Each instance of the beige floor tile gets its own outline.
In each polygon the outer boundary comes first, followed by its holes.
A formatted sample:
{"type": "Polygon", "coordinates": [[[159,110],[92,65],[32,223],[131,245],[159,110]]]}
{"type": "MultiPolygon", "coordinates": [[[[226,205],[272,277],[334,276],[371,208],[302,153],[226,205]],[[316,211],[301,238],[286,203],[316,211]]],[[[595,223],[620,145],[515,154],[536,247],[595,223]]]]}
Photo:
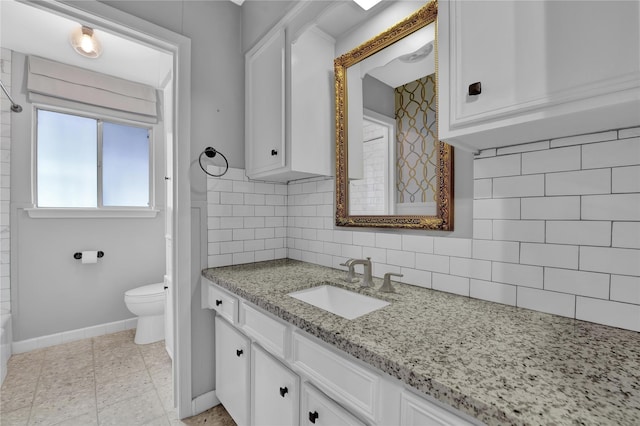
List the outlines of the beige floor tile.
{"type": "Polygon", "coordinates": [[[91,411],[86,413],[85,413],[76,417],[66,420],[56,424],[55,426],[98,426],[97,411],[91,411]]]}
{"type": "Polygon", "coordinates": [[[164,369],[171,366],[171,359],[167,353],[165,347],[165,342],[163,341],[158,342],[147,345],[141,345],[140,348],[145,364],[150,371],[158,369],[164,369]]]}
{"type": "Polygon", "coordinates": [[[135,346],[127,345],[119,346],[102,349],[94,349],[94,366],[106,366],[124,358],[141,357],[139,349],[135,346]]]}
{"type": "Polygon", "coordinates": [[[71,354],[86,353],[92,353],[92,343],[90,339],[84,339],[53,346],[45,349],[45,359],[59,358],[59,357],[71,354]]]}
{"type": "Polygon", "coordinates": [[[47,376],[66,375],[68,371],[72,371],[80,369],[93,368],[93,354],[90,352],[83,352],[79,353],[56,354],[56,357],[46,357],[42,365],[42,375],[47,376]]]}
{"type": "Polygon", "coordinates": [[[156,392],[148,372],[145,369],[127,376],[114,377],[110,380],[104,382],[96,381],[96,396],[99,409],[117,402],[131,398],[151,391],[156,392]]]}
{"type": "Polygon", "coordinates": [[[96,404],[95,393],[90,390],[79,390],[73,394],[63,395],[59,395],[54,398],[34,403],[29,421],[29,425],[54,425],[63,421],[75,418],[85,413],[96,411],[96,404]]]}
{"type": "Polygon", "coordinates": [[[6,378],[0,391],[0,412],[10,412],[25,407],[30,407],[33,403],[37,385],[37,381],[30,381],[20,382],[16,379],[12,379],[11,382],[7,383],[8,377],[6,378]]]}
{"type": "Polygon", "coordinates": [[[92,368],[77,369],[79,370],[67,371],[67,375],[45,376],[40,378],[35,395],[34,404],[39,404],[47,400],[56,399],[62,396],[68,396],[76,394],[89,395],[95,399],[95,388],[96,384],[92,368]]]}
{"type": "Polygon", "coordinates": [[[31,405],[23,408],[5,413],[5,412],[0,413],[0,426],[23,426],[27,425],[30,413],[31,405]]]}
{"type": "Polygon", "coordinates": [[[136,354],[129,357],[114,358],[95,365],[96,380],[103,382],[108,380],[114,377],[127,376],[140,371],[147,370],[141,355],[136,354]]]}
{"type": "Polygon", "coordinates": [[[159,418],[165,414],[157,394],[154,389],[152,391],[121,401],[103,408],[98,411],[99,425],[130,426],[138,426],[159,418]]]}
{"type": "Polygon", "coordinates": [[[144,423],[144,426],[170,426],[170,423],[168,418],[166,415],[162,415],[164,416],[151,420],[150,422],[144,423]]]}

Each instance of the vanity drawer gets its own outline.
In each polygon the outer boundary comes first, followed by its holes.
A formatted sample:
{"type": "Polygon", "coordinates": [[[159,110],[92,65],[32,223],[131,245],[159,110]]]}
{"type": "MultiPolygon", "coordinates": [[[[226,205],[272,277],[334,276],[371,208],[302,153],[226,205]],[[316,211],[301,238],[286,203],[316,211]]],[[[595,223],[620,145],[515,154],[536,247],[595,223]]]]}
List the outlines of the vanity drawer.
{"type": "Polygon", "coordinates": [[[275,355],[285,359],[288,351],[289,329],[287,325],[256,309],[245,302],[241,302],[241,328],[246,334],[258,342],[265,348],[275,355]]]}
{"type": "Polygon", "coordinates": [[[292,360],[293,364],[308,375],[314,382],[322,387],[324,391],[330,394],[334,394],[336,399],[344,402],[358,412],[375,422],[375,404],[379,390],[381,377],[350,361],[319,344],[312,341],[297,331],[293,333],[292,343],[293,349],[292,360]]]}
{"type": "Polygon", "coordinates": [[[215,285],[210,284],[208,294],[208,307],[214,310],[223,317],[233,324],[236,324],[238,320],[238,299],[215,285]]]}

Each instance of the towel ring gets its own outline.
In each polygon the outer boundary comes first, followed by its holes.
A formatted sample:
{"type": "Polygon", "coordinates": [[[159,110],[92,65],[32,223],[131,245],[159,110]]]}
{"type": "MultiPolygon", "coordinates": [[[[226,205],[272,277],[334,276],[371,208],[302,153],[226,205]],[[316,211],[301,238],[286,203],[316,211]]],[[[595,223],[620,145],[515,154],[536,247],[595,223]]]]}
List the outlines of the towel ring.
{"type": "Polygon", "coordinates": [[[199,163],[200,167],[203,171],[205,173],[210,176],[215,177],[220,177],[227,173],[229,167],[228,162],[225,156],[220,152],[211,147],[206,147],[204,151],[200,154],[199,159],[199,163]],[[220,174],[213,174],[208,172],[205,168],[202,163],[202,156],[205,155],[209,158],[215,157],[218,154],[224,159],[225,163],[225,170],[220,174]]]}

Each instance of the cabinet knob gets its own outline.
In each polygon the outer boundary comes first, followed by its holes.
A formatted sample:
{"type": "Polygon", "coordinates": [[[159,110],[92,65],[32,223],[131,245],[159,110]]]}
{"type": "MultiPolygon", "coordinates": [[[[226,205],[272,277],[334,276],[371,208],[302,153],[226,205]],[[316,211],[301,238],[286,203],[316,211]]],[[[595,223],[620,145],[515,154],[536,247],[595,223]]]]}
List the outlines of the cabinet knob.
{"type": "Polygon", "coordinates": [[[309,421],[314,424],[315,424],[316,420],[319,416],[317,411],[313,411],[315,412],[309,412],[308,415],[309,421]]]}
{"type": "Polygon", "coordinates": [[[283,397],[285,397],[285,396],[288,392],[288,388],[286,387],[280,387],[279,390],[280,395],[283,397]]]}
{"type": "Polygon", "coordinates": [[[481,82],[476,82],[469,85],[468,92],[469,96],[475,96],[481,94],[481,82]]]}
{"type": "Polygon", "coordinates": [[[222,304],[222,300],[216,300],[216,306],[218,306],[222,304]]]}
{"type": "Polygon", "coordinates": [[[238,349],[237,351],[236,349],[236,354],[239,358],[243,353],[243,350],[242,349],[238,349]]]}
{"type": "Polygon", "coordinates": [[[274,156],[275,156],[279,153],[278,152],[276,149],[272,149],[271,151],[271,155],[274,156]]]}

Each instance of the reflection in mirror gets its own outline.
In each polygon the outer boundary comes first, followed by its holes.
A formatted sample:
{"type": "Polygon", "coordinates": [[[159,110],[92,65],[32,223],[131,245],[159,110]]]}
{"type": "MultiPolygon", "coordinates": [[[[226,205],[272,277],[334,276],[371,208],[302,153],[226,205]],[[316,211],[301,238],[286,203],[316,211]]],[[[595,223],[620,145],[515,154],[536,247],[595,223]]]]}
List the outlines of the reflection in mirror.
{"type": "Polygon", "coordinates": [[[401,227],[452,230],[452,148],[437,139],[436,4],[431,2],[405,20],[336,60],[336,64],[337,214],[337,225],[349,226],[401,227]]]}

